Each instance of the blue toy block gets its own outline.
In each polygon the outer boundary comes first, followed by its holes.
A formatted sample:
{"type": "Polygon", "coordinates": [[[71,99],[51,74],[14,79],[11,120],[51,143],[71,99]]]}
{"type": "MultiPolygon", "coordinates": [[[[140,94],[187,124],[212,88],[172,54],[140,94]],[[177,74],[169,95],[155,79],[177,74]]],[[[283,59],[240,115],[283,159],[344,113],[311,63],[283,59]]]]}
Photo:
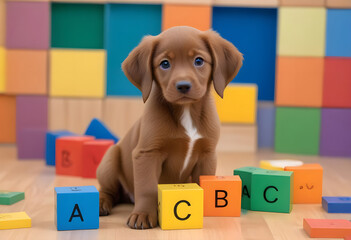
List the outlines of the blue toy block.
{"type": "Polygon", "coordinates": [[[113,134],[111,130],[109,130],[105,124],[103,122],[96,118],[94,118],[90,123],[85,133],[85,135],[89,136],[93,136],[97,139],[107,139],[112,140],[116,143],[119,139],[113,134]]]}
{"type": "Polygon", "coordinates": [[[274,102],[258,102],[257,117],[258,139],[258,147],[261,148],[274,148],[275,130],[275,109],[274,102]]]}
{"type": "Polygon", "coordinates": [[[124,96],[141,96],[141,92],[126,78],[120,66],[131,50],[136,47],[145,35],[157,35],[161,32],[162,12],[162,5],[140,4],[106,4],[106,16],[105,20],[106,24],[105,31],[105,45],[108,53],[107,56],[107,71],[106,94],[109,96],[113,95],[124,96]]]}
{"type": "Polygon", "coordinates": [[[56,162],[55,158],[56,144],[56,139],[60,137],[69,136],[73,136],[77,135],[73,133],[68,131],[48,131],[46,134],[46,150],[45,154],[46,164],[48,165],[55,166],[56,162]]]}
{"type": "Polygon", "coordinates": [[[57,230],[71,230],[94,229],[99,229],[99,193],[95,186],[79,186],[77,187],[55,187],[55,223],[57,227],[57,230]]]}
{"type": "Polygon", "coordinates": [[[351,21],[351,9],[327,9],[326,44],[326,56],[343,57],[351,57],[351,29],[350,25],[351,21]]]}
{"type": "Polygon", "coordinates": [[[351,213],[351,197],[322,197],[322,205],[325,211],[329,213],[351,213]]]}
{"type": "Polygon", "coordinates": [[[216,7],[213,7],[212,28],[220,34],[224,38],[233,43],[244,56],[244,60],[243,65],[233,83],[253,83],[257,84],[259,89],[258,94],[258,100],[274,101],[275,78],[276,46],[277,24],[277,9],[259,8],[216,7]]]}

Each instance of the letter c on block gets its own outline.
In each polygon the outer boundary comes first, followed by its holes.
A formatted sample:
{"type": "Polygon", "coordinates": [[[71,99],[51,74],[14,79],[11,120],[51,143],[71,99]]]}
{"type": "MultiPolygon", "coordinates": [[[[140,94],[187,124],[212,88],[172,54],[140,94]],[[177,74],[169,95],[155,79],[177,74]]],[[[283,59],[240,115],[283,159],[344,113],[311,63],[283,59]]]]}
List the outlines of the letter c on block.
{"type": "Polygon", "coordinates": [[[277,198],[276,198],[272,201],[268,200],[266,194],[268,189],[272,188],[276,191],[278,192],[278,189],[276,187],[272,186],[268,186],[264,191],[264,195],[263,193],[265,201],[269,203],[274,203],[279,199],[277,198]]]}
{"type": "Polygon", "coordinates": [[[178,206],[182,203],[186,203],[188,206],[192,206],[191,205],[188,201],[184,200],[180,200],[182,201],[179,201],[175,204],[174,209],[174,213],[175,217],[179,220],[184,221],[190,218],[191,214],[189,214],[184,218],[179,217],[178,212],[177,214],[177,210],[178,206]]]}

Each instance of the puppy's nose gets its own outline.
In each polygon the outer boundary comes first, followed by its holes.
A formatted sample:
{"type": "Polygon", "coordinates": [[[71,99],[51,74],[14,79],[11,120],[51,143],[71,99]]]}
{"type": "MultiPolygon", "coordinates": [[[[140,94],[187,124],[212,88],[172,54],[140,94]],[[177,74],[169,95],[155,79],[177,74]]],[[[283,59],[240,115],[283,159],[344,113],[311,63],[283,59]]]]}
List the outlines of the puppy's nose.
{"type": "Polygon", "coordinates": [[[192,85],[191,84],[190,82],[184,81],[179,81],[181,82],[177,82],[176,85],[177,90],[181,93],[186,94],[190,90],[192,85]]]}

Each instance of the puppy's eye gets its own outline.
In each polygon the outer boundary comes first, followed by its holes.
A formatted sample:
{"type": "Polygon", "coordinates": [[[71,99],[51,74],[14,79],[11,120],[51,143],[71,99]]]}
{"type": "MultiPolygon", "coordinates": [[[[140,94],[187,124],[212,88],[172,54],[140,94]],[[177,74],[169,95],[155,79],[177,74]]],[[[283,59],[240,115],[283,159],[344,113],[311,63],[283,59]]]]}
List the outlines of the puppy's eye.
{"type": "Polygon", "coordinates": [[[197,67],[201,67],[204,63],[204,62],[203,58],[199,57],[197,57],[194,62],[194,65],[197,67]]]}
{"type": "Polygon", "coordinates": [[[168,60],[164,60],[160,63],[160,67],[165,70],[169,68],[171,67],[169,66],[171,66],[169,61],[168,60]]]}

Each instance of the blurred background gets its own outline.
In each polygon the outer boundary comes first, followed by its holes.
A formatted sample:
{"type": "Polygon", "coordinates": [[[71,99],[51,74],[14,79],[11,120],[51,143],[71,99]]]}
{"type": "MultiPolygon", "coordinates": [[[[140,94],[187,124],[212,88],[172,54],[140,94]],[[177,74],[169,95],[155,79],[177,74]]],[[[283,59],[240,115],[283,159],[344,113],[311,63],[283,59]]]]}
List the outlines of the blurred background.
{"type": "Polygon", "coordinates": [[[202,30],[213,29],[236,46],[244,54],[244,64],[238,75],[227,89],[223,100],[215,98],[222,125],[222,137],[217,150],[227,152],[255,152],[259,148],[266,148],[283,153],[345,157],[351,157],[351,1],[347,0],[176,0],[65,1],[0,1],[0,145],[16,144],[19,159],[43,159],[45,152],[45,136],[47,131],[66,130],[82,135],[92,118],[99,118],[119,137],[123,137],[142,112],[143,104],[140,91],[128,81],[121,70],[121,63],[145,35],[157,35],[162,31],[177,25],[188,25],[202,30]]]}

